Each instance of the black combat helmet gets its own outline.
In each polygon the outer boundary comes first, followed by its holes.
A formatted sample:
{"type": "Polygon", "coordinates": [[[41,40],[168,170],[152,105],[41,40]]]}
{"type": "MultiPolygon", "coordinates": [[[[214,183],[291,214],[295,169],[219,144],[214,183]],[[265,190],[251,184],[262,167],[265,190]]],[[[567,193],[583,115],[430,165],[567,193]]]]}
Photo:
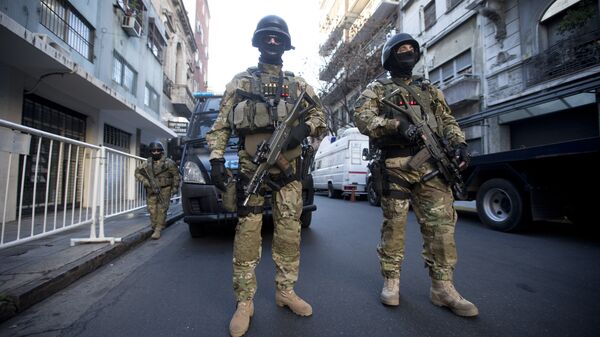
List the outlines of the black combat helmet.
{"type": "Polygon", "coordinates": [[[148,147],[149,151],[151,152],[154,150],[160,150],[160,152],[164,152],[164,148],[161,142],[159,141],[154,141],[150,143],[148,147]]]}
{"type": "Polygon", "coordinates": [[[394,57],[391,56],[395,51],[398,46],[405,43],[410,43],[413,47],[415,51],[416,55],[415,63],[419,60],[420,56],[420,47],[418,42],[410,35],[406,33],[400,33],[393,36],[387,40],[383,47],[382,56],[382,64],[383,68],[389,71],[393,71],[394,64],[394,57]]]}
{"type": "Polygon", "coordinates": [[[274,15],[269,15],[262,18],[258,23],[252,39],[252,46],[254,47],[261,48],[261,40],[262,36],[269,34],[274,34],[279,35],[283,38],[284,42],[284,50],[289,50],[294,48],[291,44],[291,38],[289,33],[287,24],[281,17],[274,15]]]}

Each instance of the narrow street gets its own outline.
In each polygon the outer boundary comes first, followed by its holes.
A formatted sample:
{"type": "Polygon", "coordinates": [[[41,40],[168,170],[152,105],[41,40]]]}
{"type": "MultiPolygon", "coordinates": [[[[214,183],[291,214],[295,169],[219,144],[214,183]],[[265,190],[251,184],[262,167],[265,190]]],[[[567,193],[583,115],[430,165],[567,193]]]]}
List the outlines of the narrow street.
{"type": "MultiPolygon", "coordinates": [[[[381,211],[364,201],[353,203],[316,196],[318,211],[314,214],[312,228],[304,230],[300,278],[295,290],[313,305],[314,316],[302,319],[274,304],[274,265],[270,256],[271,237],[269,228],[264,228],[263,259],[257,270],[259,286],[255,302],[255,314],[246,336],[597,336],[595,320],[600,313],[599,269],[595,267],[600,257],[600,240],[584,231],[574,229],[566,224],[540,224],[523,234],[506,234],[486,229],[474,215],[460,213],[456,237],[460,257],[455,279],[457,288],[464,296],[478,305],[481,315],[473,320],[456,317],[448,310],[433,306],[428,299],[429,280],[420,255],[421,239],[414,217],[410,214],[406,252],[401,281],[401,305],[396,308],[385,307],[379,303],[379,292],[382,283],[375,248],[379,238],[381,211]]],[[[185,223],[179,222],[169,228],[159,241],[147,241],[127,254],[0,326],[0,336],[227,336],[230,317],[234,310],[234,300],[231,285],[232,230],[212,229],[207,237],[195,240],[190,237],[185,223]]]]}

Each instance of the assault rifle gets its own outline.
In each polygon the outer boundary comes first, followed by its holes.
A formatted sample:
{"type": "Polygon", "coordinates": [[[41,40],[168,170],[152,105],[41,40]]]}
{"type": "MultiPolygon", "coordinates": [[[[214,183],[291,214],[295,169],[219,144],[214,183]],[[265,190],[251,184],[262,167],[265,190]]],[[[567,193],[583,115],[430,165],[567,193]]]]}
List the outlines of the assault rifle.
{"type": "Polygon", "coordinates": [[[304,116],[306,112],[317,105],[313,100],[306,92],[305,87],[295,103],[291,111],[285,120],[276,126],[275,130],[268,140],[263,140],[257,147],[257,151],[252,161],[258,166],[245,190],[245,199],[242,205],[246,206],[251,195],[257,194],[269,170],[273,165],[277,165],[281,169],[283,174],[290,176],[293,174],[289,162],[281,155],[282,151],[287,145],[293,124],[300,116],[304,116]],[[300,105],[305,100],[308,102],[307,106],[300,110],[300,105]]]}
{"type": "Polygon", "coordinates": [[[160,193],[161,190],[160,189],[156,184],[155,180],[154,179],[154,174],[150,175],[149,171],[148,171],[147,167],[144,167],[144,171],[145,171],[149,181],[151,189],[152,189],[153,193],[157,195],[157,198],[162,205],[164,202],[162,197],[160,193]]]}
{"type": "MultiPolygon", "coordinates": [[[[422,163],[431,158],[435,160],[436,169],[422,177],[423,182],[430,180],[440,173],[450,185],[459,199],[464,199],[466,196],[464,182],[460,173],[459,163],[454,154],[454,148],[450,145],[448,141],[438,136],[431,128],[425,118],[424,120],[405,99],[398,88],[382,99],[381,102],[394,110],[405,114],[414,126],[413,132],[419,143],[425,147],[426,151],[421,151],[415,155],[417,162],[422,163]],[[389,98],[398,97],[401,105],[394,104],[389,98]]],[[[415,97],[419,97],[410,93],[415,97]]]]}

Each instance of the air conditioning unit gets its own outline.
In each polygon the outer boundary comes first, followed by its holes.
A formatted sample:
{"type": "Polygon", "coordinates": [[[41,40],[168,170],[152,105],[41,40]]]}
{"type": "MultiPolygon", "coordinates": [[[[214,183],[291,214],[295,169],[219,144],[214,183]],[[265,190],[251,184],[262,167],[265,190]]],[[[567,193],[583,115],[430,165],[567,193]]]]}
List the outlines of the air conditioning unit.
{"type": "Polygon", "coordinates": [[[141,37],[142,25],[136,20],[136,16],[127,16],[127,15],[123,17],[122,26],[122,27],[129,36],[141,37]]]}

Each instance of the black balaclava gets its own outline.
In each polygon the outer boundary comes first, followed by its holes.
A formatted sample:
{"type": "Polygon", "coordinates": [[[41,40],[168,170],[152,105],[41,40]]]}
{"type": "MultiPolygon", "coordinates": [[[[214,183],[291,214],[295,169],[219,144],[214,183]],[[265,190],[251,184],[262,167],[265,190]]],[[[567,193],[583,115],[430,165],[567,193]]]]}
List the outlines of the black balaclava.
{"type": "Polygon", "coordinates": [[[151,156],[154,161],[157,161],[161,159],[163,154],[164,153],[161,152],[157,153],[151,153],[151,156]]]}
{"type": "Polygon", "coordinates": [[[400,53],[393,52],[393,60],[392,69],[390,72],[393,77],[411,77],[413,69],[417,62],[419,58],[418,52],[414,51],[409,51],[400,53]]]}
{"type": "Polygon", "coordinates": [[[260,55],[259,60],[260,62],[275,65],[283,65],[282,56],[285,50],[285,46],[284,43],[277,45],[272,44],[268,44],[264,42],[261,42],[259,47],[260,55]]]}

